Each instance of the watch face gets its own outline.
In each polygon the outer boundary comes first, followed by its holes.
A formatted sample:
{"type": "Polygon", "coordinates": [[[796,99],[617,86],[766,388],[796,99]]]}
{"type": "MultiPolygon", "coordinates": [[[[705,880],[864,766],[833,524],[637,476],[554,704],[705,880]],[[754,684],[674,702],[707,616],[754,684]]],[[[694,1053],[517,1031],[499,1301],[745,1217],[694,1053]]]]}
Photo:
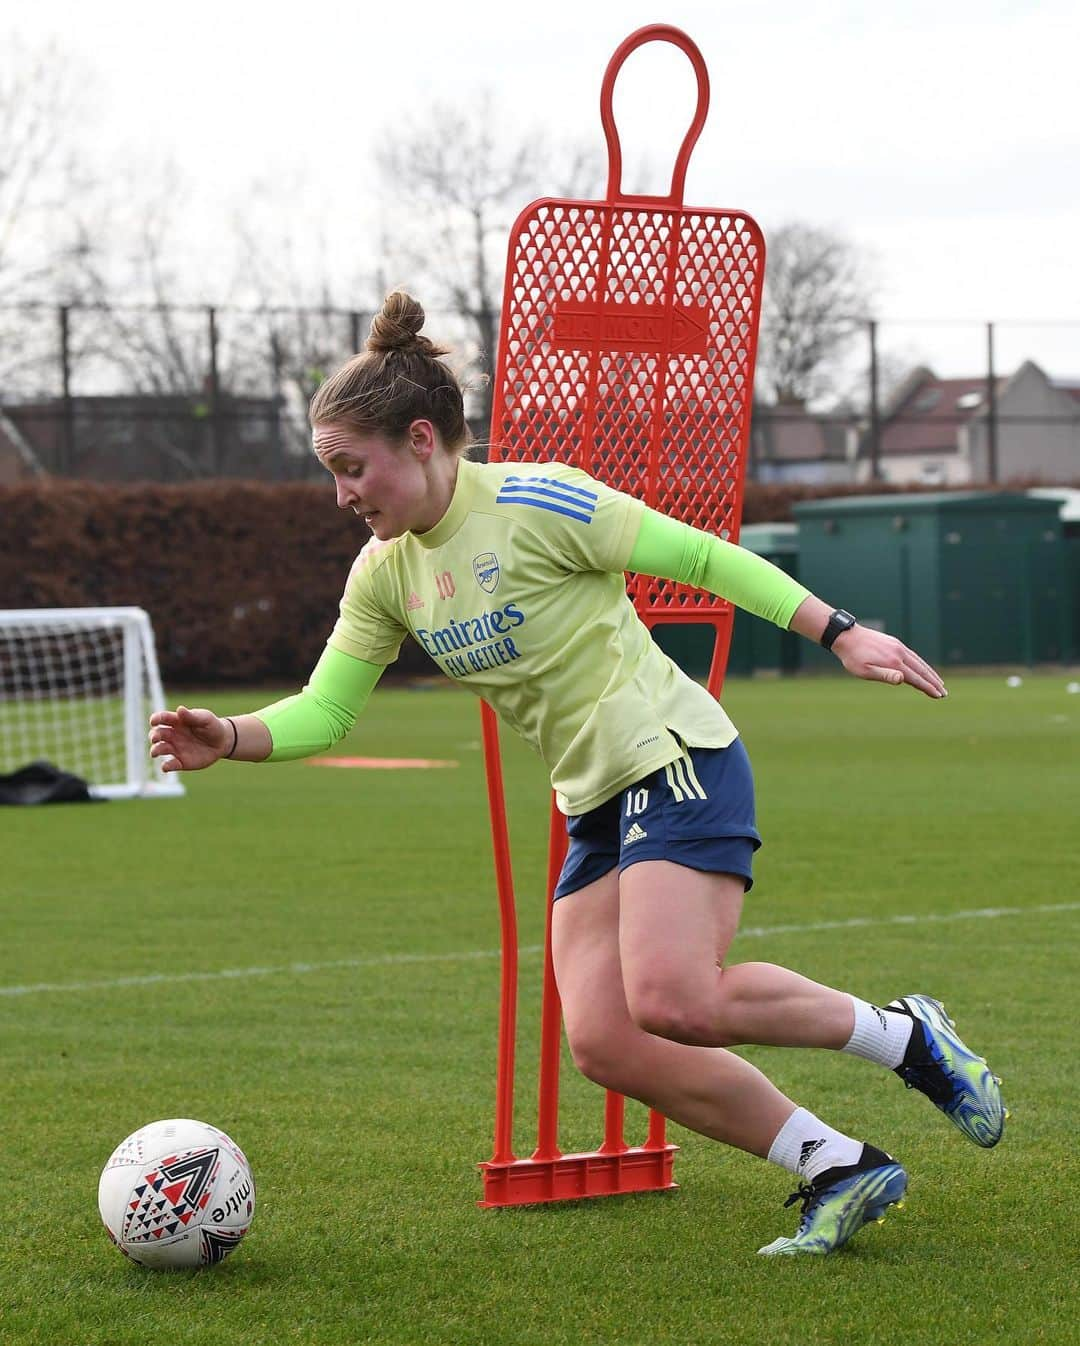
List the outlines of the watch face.
{"type": "Polygon", "coordinates": [[[845,610],[836,610],[831,614],[821,641],[824,647],[831,650],[833,643],[839,635],[851,629],[856,623],[857,619],[850,613],[845,610]]]}

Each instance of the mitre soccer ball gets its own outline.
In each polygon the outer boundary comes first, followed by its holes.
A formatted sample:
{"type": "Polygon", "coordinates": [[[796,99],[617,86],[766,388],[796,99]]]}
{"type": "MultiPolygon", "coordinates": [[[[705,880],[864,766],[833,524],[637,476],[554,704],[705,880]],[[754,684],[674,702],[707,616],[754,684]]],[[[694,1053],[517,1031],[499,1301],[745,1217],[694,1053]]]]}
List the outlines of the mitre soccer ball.
{"type": "Polygon", "coordinates": [[[116,1148],[102,1171],[98,1192],[99,1213],[113,1242],[130,1259],[145,1266],[164,1269],[205,1266],[218,1263],[237,1247],[248,1231],[255,1205],[255,1186],[251,1169],[241,1149],[222,1131],[193,1119],[157,1120],[133,1133],[116,1148]]]}

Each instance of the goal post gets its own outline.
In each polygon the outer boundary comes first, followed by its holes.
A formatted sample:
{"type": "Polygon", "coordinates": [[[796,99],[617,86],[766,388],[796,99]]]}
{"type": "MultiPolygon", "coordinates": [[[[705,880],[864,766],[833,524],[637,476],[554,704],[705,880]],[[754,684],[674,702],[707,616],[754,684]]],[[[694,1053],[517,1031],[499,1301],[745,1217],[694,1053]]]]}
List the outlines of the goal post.
{"type": "Polygon", "coordinates": [[[149,753],[147,717],[165,704],[151,623],[146,611],[137,607],[75,608],[0,610],[0,773],[6,774],[42,759],[87,781],[92,796],[105,799],[183,795],[184,787],[174,775],[165,775],[149,753]]]}

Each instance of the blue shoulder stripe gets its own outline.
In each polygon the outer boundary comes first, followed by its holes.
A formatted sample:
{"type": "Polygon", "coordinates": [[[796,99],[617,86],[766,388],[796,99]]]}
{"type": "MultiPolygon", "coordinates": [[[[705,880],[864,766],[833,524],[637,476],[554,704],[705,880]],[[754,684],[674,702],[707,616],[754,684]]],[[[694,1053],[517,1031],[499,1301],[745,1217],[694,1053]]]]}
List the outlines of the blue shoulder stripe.
{"type": "Polygon", "coordinates": [[[501,495],[497,498],[497,502],[533,507],[564,515],[584,524],[591,524],[592,516],[562,505],[529,498],[504,499],[501,495]]]}
{"type": "Polygon", "coordinates": [[[496,497],[496,503],[515,504],[541,508],[560,513],[584,523],[590,523],[595,509],[595,503],[590,503],[567,496],[557,490],[538,486],[502,486],[496,497]]]}
{"type": "Polygon", "coordinates": [[[585,501],[595,503],[598,499],[597,493],[576,485],[558,479],[536,476],[526,476],[508,475],[503,481],[526,485],[533,482],[556,488],[568,494],[576,496],[585,501]]]}
{"type": "Polygon", "coordinates": [[[562,490],[557,483],[546,485],[524,484],[517,485],[504,485],[500,488],[497,499],[502,500],[511,500],[526,497],[540,498],[557,500],[589,513],[594,513],[597,503],[597,496],[589,500],[574,496],[562,490]]]}

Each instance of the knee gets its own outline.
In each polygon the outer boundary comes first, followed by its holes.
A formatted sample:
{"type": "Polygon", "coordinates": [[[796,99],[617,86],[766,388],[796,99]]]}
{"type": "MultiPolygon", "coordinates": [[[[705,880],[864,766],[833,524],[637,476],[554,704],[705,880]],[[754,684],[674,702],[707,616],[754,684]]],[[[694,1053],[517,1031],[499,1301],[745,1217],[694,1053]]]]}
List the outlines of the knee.
{"type": "Polygon", "coordinates": [[[625,1033],[609,1032],[599,1028],[587,1028],[567,1033],[572,1060],[577,1069],[590,1081],[604,1088],[631,1095],[635,1094],[632,1065],[635,1055],[632,1044],[625,1033]]]}
{"type": "Polygon", "coordinates": [[[643,985],[627,994],[631,1018],[639,1028],[652,1035],[688,1045],[719,1046],[733,1045],[725,1031],[717,998],[696,995],[684,988],[655,983],[643,985]]]}

